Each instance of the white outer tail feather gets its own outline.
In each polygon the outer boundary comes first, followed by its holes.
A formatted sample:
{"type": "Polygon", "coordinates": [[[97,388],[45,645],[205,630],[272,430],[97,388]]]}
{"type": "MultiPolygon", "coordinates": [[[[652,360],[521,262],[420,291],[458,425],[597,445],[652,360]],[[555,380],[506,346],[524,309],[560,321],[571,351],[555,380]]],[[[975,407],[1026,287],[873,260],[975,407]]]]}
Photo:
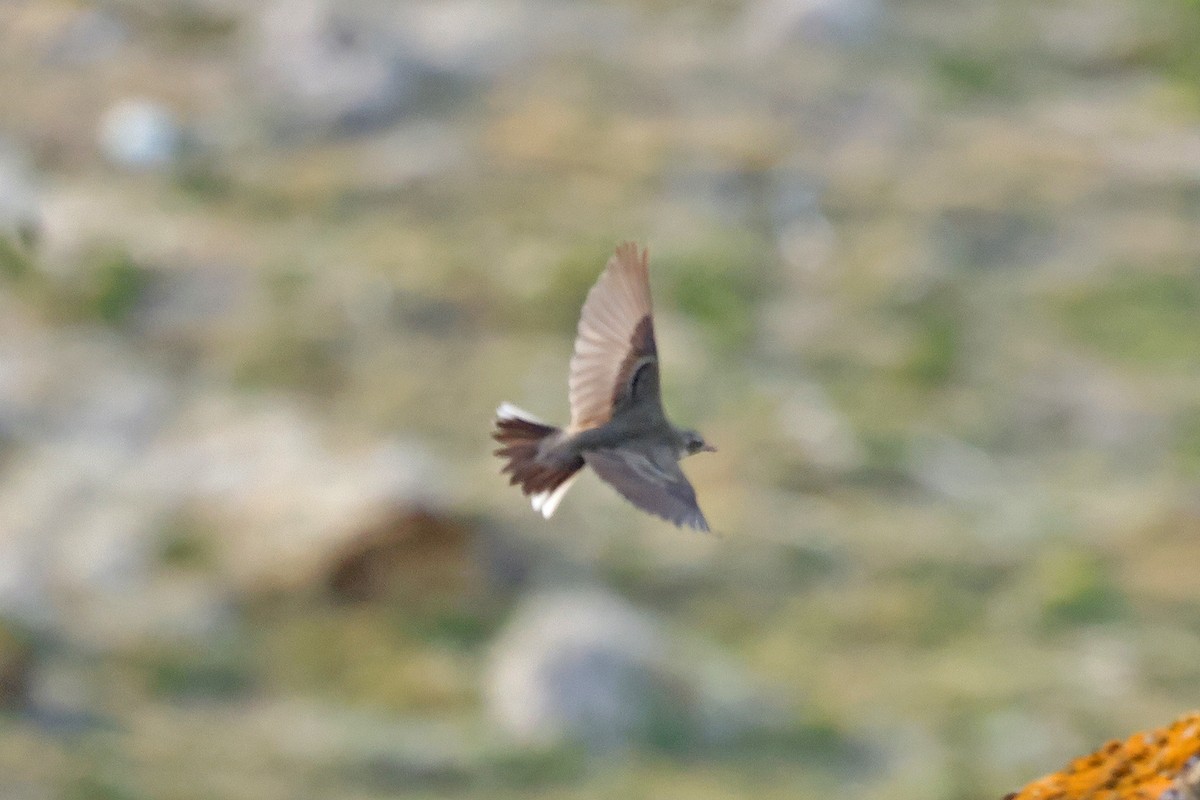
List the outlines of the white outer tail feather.
{"type": "MultiPolygon", "coordinates": [[[[531,496],[531,504],[534,510],[542,514],[545,519],[550,519],[568,490],[580,474],[576,473],[561,484],[552,491],[538,493],[531,496]]],[[[501,419],[522,419],[544,425],[548,424],[536,416],[506,401],[500,404],[496,410],[497,417],[501,419]]]]}
{"type": "Polygon", "coordinates": [[[496,416],[501,419],[523,419],[535,423],[543,425],[549,425],[545,421],[534,415],[506,401],[500,404],[496,410],[496,416]]]}
{"type": "Polygon", "coordinates": [[[541,513],[545,519],[550,519],[568,490],[580,474],[577,472],[557,487],[551,492],[542,492],[531,496],[532,507],[541,513]]]}

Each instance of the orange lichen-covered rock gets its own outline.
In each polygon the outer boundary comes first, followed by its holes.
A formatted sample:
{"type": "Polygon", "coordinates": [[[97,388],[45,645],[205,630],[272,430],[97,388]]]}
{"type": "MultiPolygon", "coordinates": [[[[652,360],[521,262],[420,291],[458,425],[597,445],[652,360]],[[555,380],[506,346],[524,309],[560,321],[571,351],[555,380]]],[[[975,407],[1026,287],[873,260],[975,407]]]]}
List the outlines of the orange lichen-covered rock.
{"type": "Polygon", "coordinates": [[[1005,800],[1200,800],[1200,711],[1184,716],[1166,728],[1136,734],[1125,741],[1112,740],[1092,754],[1076,759],[1063,770],[1046,776],[1007,796],[1005,800]]]}

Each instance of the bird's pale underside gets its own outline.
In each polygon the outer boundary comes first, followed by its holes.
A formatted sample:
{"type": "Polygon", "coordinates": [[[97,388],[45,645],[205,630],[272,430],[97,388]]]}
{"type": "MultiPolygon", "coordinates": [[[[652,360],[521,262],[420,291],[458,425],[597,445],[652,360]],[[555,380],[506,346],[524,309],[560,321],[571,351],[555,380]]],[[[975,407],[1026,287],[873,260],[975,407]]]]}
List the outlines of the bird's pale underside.
{"type": "Polygon", "coordinates": [[[507,403],[500,404],[493,436],[502,446],[495,453],[507,460],[503,470],[531,499],[533,508],[549,519],[585,464],[636,506],[677,524],[708,531],[708,525],[697,504],[694,490],[677,464],[684,455],[711,449],[696,432],[677,428],[668,421],[662,406],[646,252],[630,242],[619,245],[584,303],[570,366],[568,383],[571,420],[565,429],[556,428],[507,403]]]}

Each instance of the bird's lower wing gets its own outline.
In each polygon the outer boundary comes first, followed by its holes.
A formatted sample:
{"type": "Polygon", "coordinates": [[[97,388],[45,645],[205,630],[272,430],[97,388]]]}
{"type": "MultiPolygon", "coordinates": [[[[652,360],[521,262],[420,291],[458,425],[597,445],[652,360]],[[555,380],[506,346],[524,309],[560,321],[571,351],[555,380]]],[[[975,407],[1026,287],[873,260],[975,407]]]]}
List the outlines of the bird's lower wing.
{"type": "Polygon", "coordinates": [[[700,531],[708,531],[709,527],[698,505],[693,487],[673,459],[661,464],[641,452],[606,449],[584,452],[584,459],[601,478],[637,507],[679,526],[685,525],[700,531]]]}

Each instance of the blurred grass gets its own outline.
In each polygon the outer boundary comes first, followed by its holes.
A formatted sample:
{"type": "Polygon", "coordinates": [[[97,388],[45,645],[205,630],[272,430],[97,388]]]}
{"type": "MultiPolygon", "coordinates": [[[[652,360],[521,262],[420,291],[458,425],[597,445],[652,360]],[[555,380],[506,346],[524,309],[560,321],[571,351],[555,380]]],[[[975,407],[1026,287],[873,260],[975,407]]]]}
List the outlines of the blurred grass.
{"type": "MultiPolygon", "coordinates": [[[[119,649],[102,670],[38,632],[0,643],[0,653],[66,661],[39,691],[106,709],[113,725],[51,735],[20,714],[0,725],[0,790],[60,780],[48,795],[73,798],[516,797],[796,798],[858,793],[888,800],[992,797],[1071,756],[1076,742],[1115,736],[1193,701],[1199,636],[1192,564],[1200,437],[1194,366],[1200,347],[1200,274],[1196,273],[1193,121],[1200,104],[1200,2],[1099,3],[1055,58],[1056,7],[915,3],[885,8],[882,34],[862,48],[786,31],[754,53],[729,25],[745,21],[737,4],[698,10],[676,3],[620,3],[616,37],[520,64],[485,81],[479,102],[460,110],[445,97],[432,115],[465,142],[444,170],[413,178],[392,176],[414,154],[382,132],[344,140],[255,141],[262,119],[220,133],[249,61],[223,77],[222,65],[245,31],[225,11],[118,3],[136,38],[112,68],[55,72],[26,50],[2,82],[16,111],[4,126],[29,139],[57,183],[49,192],[50,245],[0,235],[0,287],[57,333],[100,326],[135,355],[149,350],[143,315],[177,267],[246,269],[252,311],[220,318],[190,341],[181,371],[190,380],[303,405],[337,445],[404,436],[427,443],[449,463],[447,502],[527,539],[551,573],[565,561],[694,637],[717,642],[739,666],[803,709],[794,725],[714,752],[693,746],[693,721],[657,713],[649,747],[604,762],[568,750],[462,749],[375,742],[358,714],[402,727],[432,720],[477,730],[487,654],[509,611],[510,596],[441,596],[409,587],[363,602],[332,602],[317,568],[306,585],[268,597],[228,591],[235,621],[218,639],[119,649]],[[580,303],[618,238],[648,242],[662,337],[687,363],[664,365],[668,404],[686,422],[723,433],[721,460],[686,465],[724,538],[699,542],[632,513],[602,489],[581,487],[547,527],[495,478],[481,430],[497,400],[520,394],[558,404],[580,303]],[[92,118],[133,90],[170,99],[196,121],[199,150],[165,176],[123,175],[94,162],[92,118]],[[946,497],[920,482],[913,443],[940,436],[969,444],[992,468],[982,500],[946,497]],[[797,445],[779,422],[779,396],[814,382],[863,456],[833,468],[810,456],[829,419],[804,417],[811,439],[797,445]],[[811,174],[815,206],[798,227],[761,189],[775,175],[811,174]],[[674,156],[712,175],[713,197],[672,196],[674,156]],[[1169,435],[1124,445],[1124,403],[1169,435]],[[1029,754],[1000,758],[1030,731],[1056,731],[1029,754]],[[56,229],[86,195],[79,242],[56,229]],[[1015,744],[991,716],[1016,709],[1015,744]],[[319,726],[351,715],[341,739],[319,726]],[[272,713],[303,704],[303,725],[272,713]]],[[[233,582],[220,541],[261,535],[183,512],[159,527],[148,557],[160,576],[233,582]]],[[[37,447],[22,416],[0,403],[4,474],[37,447]]],[[[15,49],[43,39],[14,27],[15,49]]],[[[308,497],[280,501],[300,514],[308,497]]]]}
{"type": "Polygon", "coordinates": [[[477,657],[473,648],[464,648],[471,637],[462,638],[463,628],[452,629],[458,638],[446,636],[445,629],[430,620],[413,620],[405,608],[379,608],[373,605],[333,607],[314,599],[300,614],[277,605],[260,608],[251,618],[259,617],[270,626],[256,646],[262,668],[270,670],[276,689],[322,696],[354,706],[401,713],[449,713],[470,708],[477,700],[477,691],[472,679],[477,657]]]}
{"type": "Polygon", "coordinates": [[[151,696],[175,702],[238,702],[251,697],[256,687],[257,679],[243,652],[222,651],[216,648],[207,647],[199,650],[179,649],[143,655],[147,689],[151,696]]]}
{"type": "Polygon", "coordinates": [[[1018,91],[1011,76],[1007,74],[1008,66],[997,61],[969,51],[939,53],[932,59],[932,69],[934,80],[946,98],[952,101],[962,102],[982,98],[1015,98],[1018,91]]]}
{"type": "Polygon", "coordinates": [[[159,544],[158,557],[164,567],[177,570],[202,570],[215,568],[219,561],[217,549],[212,536],[211,525],[206,523],[196,514],[185,510],[171,516],[165,521],[159,534],[159,544]]]}
{"type": "Polygon", "coordinates": [[[962,295],[956,285],[941,285],[930,289],[900,310],[912,323],[915,329],[914,341],[908,357],[901,370],[901,377],[922,389],[931,390],[946,386],[954,379],[964,350],[963,337],[965,306],[962,295]]]}
{"type": "Polygon", "coordinates": [[[1200,348],[1200,275],[1190,265],[1180,270],[1165,271],[1128,268],[1117,271],[1111,279],[1079,290],[1072,296],[1063,299],[1060,308],[1067,331],[1082,345],[1137,368],[1169,366],[1182,367],[1191,364],[1200,348]]]}
{"type": "Polygon", "coordinates": [[[0,235],[0,277],[12,281],[18,281],[27,277],[33,271],[33,261],[26,248],[22,246],[13,238],[0,235]]]}
{"type": "Polygon", "coordinates": [[[1200,52],[1186,43],[1200,36],[1200,4],[1193,0],[1172,0],[1161,4],[1138,4],[1140,12],[1156,22],[1153,28],[1155,35],[1148,37],[1144,45],[1134,57],[1134,63],[1151,67],[1161,71],[1192,96],[1194,107],[1200,110],[1200,52]]]}
{"type": "Polygon", "coordinates": [[[150,284],[152,272],[134,262],[128,254],[118,251],[100,254],[97,258],[79,301],[85,310],[95,314],[101,321],[111,325],[119,325],[127,320],[143,298],[150,284]]]}
{"type": "Polygon", "coordinates": [[[1182,471],[1193,479],[1200,478],[1200,405],[1192,408],[1184,409],[1179,415],[1176,421],[1173,438],[1175,445],[1175,450],[1179,458],[1182,471]]]}
{"type": "Polygon", "coordinates": [[[1115,622],[1127,619],[1129,615],[1128,603],[1117,584],[1111,568],[1098,554],[1070,547],[1062,547],[1043,552],[1033,568],[1033,593],[1040,603],[1043,628],[1050,630],[1115,622]]]}
{"type": "Polygon", "coordinates": [[[712,345],[727,351],[745,352],[753,342],[756,334],[756,307],[772,293],[774,257],[753,240],[744,236],[713,237],[682,252],[668,252],[655,260],[655,272],[666,277],[665,301],[700,324],[712,345]]]}

